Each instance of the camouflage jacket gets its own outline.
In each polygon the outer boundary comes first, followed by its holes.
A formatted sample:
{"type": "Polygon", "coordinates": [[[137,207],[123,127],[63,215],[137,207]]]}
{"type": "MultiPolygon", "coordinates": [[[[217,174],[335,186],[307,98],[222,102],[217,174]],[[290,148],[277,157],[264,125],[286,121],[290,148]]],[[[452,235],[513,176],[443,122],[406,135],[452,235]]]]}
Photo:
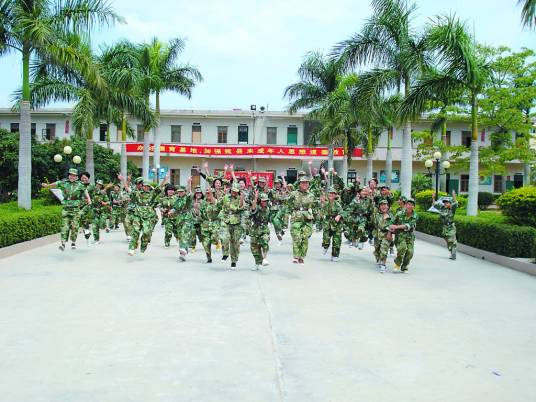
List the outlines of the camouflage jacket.
{"type": "Polygon", "coordinates": [[[411,239],[415,238],[414,232],[416,227],[417,217],[415,212],[410,216],[408,216],[405,209],[400,209],[394,216],[392,224],[397,225],[404,225],[407,227],[403,230],[398,230],[395,232],[398,237],[406,237],[411,239]]]}
{"type": "Polygon", "coordinates": [[[269,207],[263,209],[258,205],[257,208],[250,213],[250,218],[252,222],[252,225],[250,229],[250,236],[260,236],[269,233],[270,211],[269,207]]]}
{"type": "Polygon", "coordinates": [[[455,227],[454,218],[458,205],[458,202],[452,202],[451,204],[451,208],[449,209],[444,206],[442,202],[438,202],[434,205],[439,212],[440,218],[444,227],[455,227]]]}
{"type": "Polygon", "coordinates": [[[80,208],[82,200],[85,200],[85,195],[86,187],[79,181],[71,182],[67,180],[55,182],[57,188],[61,190],[64,198],[62,204],[65,209],[75,209],[80,208]]]}
{"type": "Polygon", "coordinates": [[[181,197],[176,196],[172,205],[172,209],[174,210],[173,215],[176,220],[182,222],[186,220],[192,220],[193,198],[191,195],[185,195],[181,197]]]}
{"type": "Polygon", "coordinates": [[[354,198],[350,203],[344,210],[344,215],[345,219],[349,222],[358,222],[362,220],[366,220],[370,213],[371,202],[370,199],[362,198],[358,199],[354,198]]]}
{"type": "Polygon", "coordinates": [[[246,206],[241,206],[241,200],[239,196],[235,197],[231,195],[226,195],[222,200],[221,216],[224,223],[233,225],[241,223],[241,215],[246,206]]]}
{"type": "Polygon", "coordinates": [[[376,238],[382,239],[386,237],[389,232],[389,227],[393,222],[393,215],[389,210],[386,217],[380,212],[376,212],[373,217],[374,227],[374,234],[376,238]]]}
{"type": "Polygon", "coordinates": [[[208,228],[211,223],[219,223],[220,219],[221,203],[222,202],[217,200],[213,203],[209,203],[205,198],[201,203],[200,208],[200,220],[202,228],[208,228]]]}
{"type": "Polygon", "coordinates": [[[306,222],[314,220],[313,212],[313,208],[317,207],[318,202],[312,193],[308,192],[304,192],[300,190],[294,190],[290,195],[288,204],[291,211],[291,222],[306,222]]]}
{"type": "Polygon", "coordinates": [[[328,199],[321,207],[321,212],[323,220],[323,228],[326,229],[338,230],[342,229],[342,219],[343,209],[339,200],[335,200],[331,203],[328,199]],[[341,219],[336,223],[335,219],[337,215],[341,215],[341,219]]]}

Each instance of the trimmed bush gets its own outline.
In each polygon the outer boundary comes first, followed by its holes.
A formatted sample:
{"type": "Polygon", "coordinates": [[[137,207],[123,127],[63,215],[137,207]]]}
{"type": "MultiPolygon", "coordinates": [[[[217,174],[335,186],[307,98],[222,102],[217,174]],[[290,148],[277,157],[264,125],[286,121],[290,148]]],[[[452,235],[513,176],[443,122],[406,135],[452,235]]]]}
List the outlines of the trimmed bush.
{"type": "Polygon", "coordinates": [[[424,191],[431,188],[432,186],[432,177],[424,174],[420,174],[418,173],[414,175],[413,175],[412,179],[411,192],[412,196],[415,197],[417,193],[424,191]]]}
{"type": "Polygon", "coordinates": [[[25,211],[17,210],[13,212],[9,211],[9,206],[0,209],[0,248],[52,234],[59,232],[61,227],[61,207],[36,207],[29,211],[25,211]]]}
{"type": "Polygon", "coordinates": [[[522,225],[528,225],[536,227],[536,187],[523,187],[505,193],[496,200],[496,204],[501,207],[503,214],[509,217],[514,223],[522,225]]]}
{"type": "MultiPolygon", "coordinates": [[[[415,198],[416,204],[424,210],[428,210],[432,205],[432,196],[434,192],[434,190],[425,190],[419,192],[415,194],[415,198]]],[[[448,195],[444,192],[440,191],[438,196],[437,198],[448,195]]]]}
{"type": "MultiPolygon", "coordinates": [[[[536,229],[528,226],[518,226],[501,223],[496,223],[472,217],[462,216],[455,216],[458,242],[476,248],[493,252],[504,256],[516,258],[530,258],[536,256],[536,229]]],[[[421,232],[440,237],[442,229],[440,218],[437,214],[426,212],[418,212],[417,230],[421,232]]]]}
{"type": "Polygon", "coordinates": [[[488,192],[479,192],[478,195],[478,206],[480,210],[486,210],[493,202],[494,201],[493,194],[488,192]]]}

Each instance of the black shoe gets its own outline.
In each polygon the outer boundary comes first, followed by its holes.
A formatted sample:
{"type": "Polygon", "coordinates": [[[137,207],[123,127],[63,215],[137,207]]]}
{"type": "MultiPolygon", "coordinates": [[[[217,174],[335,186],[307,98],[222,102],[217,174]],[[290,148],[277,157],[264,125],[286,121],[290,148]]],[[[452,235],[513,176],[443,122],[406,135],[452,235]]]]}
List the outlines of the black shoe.
{"type": "Polygon", "coordinates": [[[65,246],[63,243],[58,247],[59,249],[59,250],[63,252],[65,250],[65,246]]]}
{"type": "Polygon", "coordinates": [[[223,257],[222,255],[222,261],[226,261],[227,260],[229,256],[228,255],[224,255],[223,257]]]}
{"type": "Polygon", "coordinates": [[[207,258],[207,263],[212,263],[212,259],[211,258],[207,258]]]}
{"type": "Polygon", "coordinates": [[[232,262],[231,265],[231,270],[235,270],[236,268],[236,262],[232,262]]]}
{"type": "Polygon", "coordinates": [[[71,249],[73,250],[77,250],[75,249],[77,248],[75,243],[72,243],[71,245],[71,249]]]}

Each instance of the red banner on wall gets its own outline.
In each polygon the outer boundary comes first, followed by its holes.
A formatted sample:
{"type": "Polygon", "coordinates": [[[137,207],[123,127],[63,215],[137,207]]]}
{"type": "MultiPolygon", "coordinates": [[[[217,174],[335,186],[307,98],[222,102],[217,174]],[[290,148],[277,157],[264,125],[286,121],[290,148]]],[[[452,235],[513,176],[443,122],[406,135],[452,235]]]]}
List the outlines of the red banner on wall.
{"type": "MultiPolygon", "coordinates": [[[[256,178],[255,180],[257,183],[260,177],[265,177],[267,184],[271,189],[273,186],[274,176],[274,172],[251,172],[251,178],[256,178]]],[[[250,185],[250,179],[247,171],[235,171],[235,176],[238,178],[244,177],[248,186],[250,185]]],[[[223,169],[214,169],[215,176],[219,176],[223,174],[223,169]]],[[[227,172],[225,178],[229,180],[233,178],[230,172],[227,172]]]]}
{"type": "MultiPolygon", "coordinates": [[[[160,152],[164,154],[206,157],[251,157],[268,158],[273,157],[294,158],[317,158],[326,159],[328,156],[328,147],[296,147],[274,146],[215,146],[209,145],[205,146],[199,145],[188,145],[184,144],[180,145],[166,144],[160,145],[160,152]]],[[[143,153],[143,143],[127,143],[126,146],[127,153],[143,153]]],[[[334,149],[334,157],[340,157],[344,156],[344,150],[341,146],[334,149]]],[[[353,157],[362,157],[362,149],[356,148],[353,153],[353,157]]],[[[154,145],[150,144],[150,152],[154,152],[154,145]]]]}

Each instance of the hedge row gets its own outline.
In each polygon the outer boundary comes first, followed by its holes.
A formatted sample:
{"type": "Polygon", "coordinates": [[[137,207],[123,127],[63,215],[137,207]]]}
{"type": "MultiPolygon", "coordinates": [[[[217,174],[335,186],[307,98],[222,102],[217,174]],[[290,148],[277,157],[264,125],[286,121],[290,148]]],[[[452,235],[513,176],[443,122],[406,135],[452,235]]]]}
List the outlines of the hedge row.
{"type": "MultiPolygon", "coordinates": [[[[455,216],[458,242],[469,246],[499,254],[504,256],[516,258],[530,258],[536,256],[536,229],[528,226],[519,226],[500,223],[485,222],[471,217],[463,216],[455,216]]],[[[441,237],[441,224],[439,216],[437,214],[426,212],[418,212],[417,231],[441,237]]]]}
{"type": "Polygon", "coordinates": [[[61,228],[61,207],[49,207],[47,208],[38,208],[27,212],[7,213],[0,214],[0,248],[52,234],[58,233],[61,228]]]}

